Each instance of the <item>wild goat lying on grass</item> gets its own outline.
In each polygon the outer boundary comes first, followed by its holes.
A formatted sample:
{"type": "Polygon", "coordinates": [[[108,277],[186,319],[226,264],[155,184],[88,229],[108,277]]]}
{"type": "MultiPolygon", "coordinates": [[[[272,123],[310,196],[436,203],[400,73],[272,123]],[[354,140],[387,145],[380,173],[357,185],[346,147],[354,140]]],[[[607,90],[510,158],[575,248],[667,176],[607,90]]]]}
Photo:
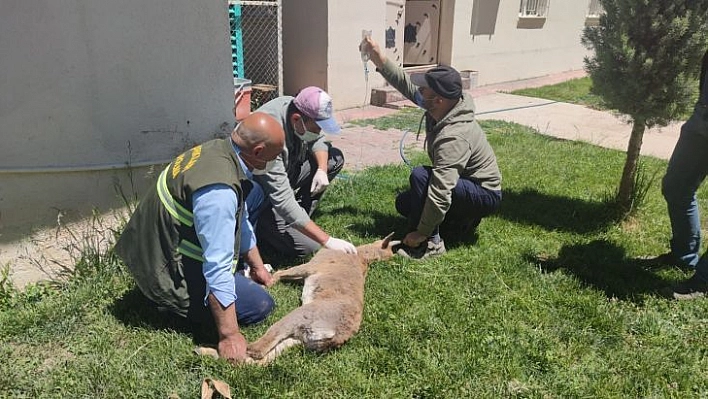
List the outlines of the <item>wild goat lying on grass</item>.
{"type": "Polygon", "coordinates": [[[336,250],[320,249],[308,263],[277,272],[273,275],[276,280],[304,281],[301,299],[302,305],[286,315],[267,330],[262,337],[248,346],[248,354],[252,361],[264,365],[270,362],[289,347],[302,344],[310,350],[323,351],[341,346],[358,331],[362,318],[364,298],[364,284],[369,264],[374,261],[390,259],[393,255],[393,247],[401,242],[391,241],[392,233],[384,239],[357,247],[358,254],[347,254],[336,250]]]}

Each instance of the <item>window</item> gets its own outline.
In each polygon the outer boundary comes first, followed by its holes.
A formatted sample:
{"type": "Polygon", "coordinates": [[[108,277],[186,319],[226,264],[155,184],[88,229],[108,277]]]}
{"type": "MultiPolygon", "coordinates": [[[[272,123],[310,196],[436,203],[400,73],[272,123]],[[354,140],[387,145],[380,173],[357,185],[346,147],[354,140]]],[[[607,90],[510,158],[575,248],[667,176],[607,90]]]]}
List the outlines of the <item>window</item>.
{"type": "Polygon", "coordinates": [[[524,18],[546,17],[550,0],[521,0],[520,7],[519,16],[524,18]]]}
{"type": "Polygon", "coordinates": [[[500,0],[475,0],[473,3],[471,27],[470,34],[473,35],[494,35],[497,18],[499,8],[500,0]]]}

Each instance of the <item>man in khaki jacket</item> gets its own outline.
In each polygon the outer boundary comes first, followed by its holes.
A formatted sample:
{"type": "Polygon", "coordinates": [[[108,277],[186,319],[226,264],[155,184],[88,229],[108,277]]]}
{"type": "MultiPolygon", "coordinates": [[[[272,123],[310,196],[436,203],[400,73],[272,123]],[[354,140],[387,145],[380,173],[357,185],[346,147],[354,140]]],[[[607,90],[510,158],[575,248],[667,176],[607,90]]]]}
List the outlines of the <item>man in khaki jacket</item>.
{"type": "Polygon", "coordinates": [[[360,44],[360,50],[367,53],[381,75],[397,90],[426,111],[424,115],[425,129],[425,144],[433,167],[423,166],[414,168],[410,176],[410,189],[400,194],[396,199],[397,211],[408,218],[411,230],[405,237],[399,255],[420,258],[445,253],[445,247],[440,235],[440,226],[443,225],[443,233],[453,230],[473,231],[484,217],[496,211],[501,201],[501,176],[494,153],[475,117],[473,99],[463,91],[460,75],[454,68],[442,65],[431,69],[425,73],[414,74],[409,78],[399,66],[387,59],[377,44],[368,37],[360,44]]]}

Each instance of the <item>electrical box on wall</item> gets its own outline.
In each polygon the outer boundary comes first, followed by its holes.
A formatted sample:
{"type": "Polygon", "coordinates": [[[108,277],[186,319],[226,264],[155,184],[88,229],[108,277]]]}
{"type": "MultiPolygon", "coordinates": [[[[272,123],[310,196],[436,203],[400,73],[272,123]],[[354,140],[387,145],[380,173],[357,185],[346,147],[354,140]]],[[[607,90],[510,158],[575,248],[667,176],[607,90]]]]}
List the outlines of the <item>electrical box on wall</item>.
{"type": "Polygon", "coordinates": [[[404,49],[404,57],[403,62],[405,66],[412,65],[422,65],[437,64],[438,37],[440,21],[440,0],[407,0],[405,6],[404,49]]]}
{"type": "Polygon", "coordinates": [[[405,0],[387,0],[386,5],[386,19],[385,40],[384,45],[386,57],[395,62],[398,66],[403,66],[403,38],[405,19],[405,0]]]}

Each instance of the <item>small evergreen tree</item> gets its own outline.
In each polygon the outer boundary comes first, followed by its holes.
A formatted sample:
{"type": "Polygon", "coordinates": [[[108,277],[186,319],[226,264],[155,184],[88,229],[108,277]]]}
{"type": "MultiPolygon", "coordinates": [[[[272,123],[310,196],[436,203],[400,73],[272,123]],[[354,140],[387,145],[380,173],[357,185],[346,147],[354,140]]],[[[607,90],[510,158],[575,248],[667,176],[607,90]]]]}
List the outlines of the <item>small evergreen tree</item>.
{"type": "Polygon", "coordinates": [[[648,127],[665,126],[685,113],[692,105],[692,94],[695,89],[701,59],[708,47],[708,0],[600,0],[605,12],[600,18],[599,27],[585,27],[582,38],[583,45],[594,52],[593,56],[585,58],[585,67],[593,81],[593,92],[601,96],[608,106],[628,116],[633,126],[627,150],[627,156],[617,195],[617,202],[625,212],[630,212],[634,207],[633,201],[639,156],[644,132],[648,127]]]}

